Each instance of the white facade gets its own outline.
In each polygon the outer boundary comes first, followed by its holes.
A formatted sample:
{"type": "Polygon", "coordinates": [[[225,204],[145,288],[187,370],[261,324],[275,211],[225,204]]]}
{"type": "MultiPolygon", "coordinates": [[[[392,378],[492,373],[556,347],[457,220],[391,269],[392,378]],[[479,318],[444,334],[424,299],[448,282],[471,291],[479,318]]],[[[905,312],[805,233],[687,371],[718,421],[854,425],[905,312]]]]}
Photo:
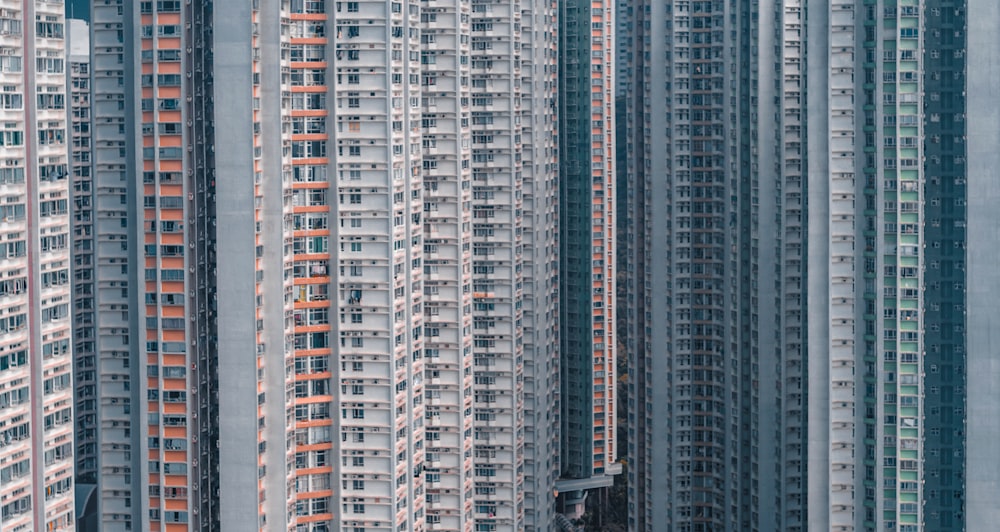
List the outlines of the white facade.
{"type": "Polygon", "coordinates": [[[420,10],[417,2],[361,2],[338,4],[340,11],[326,11],[336,46],[330,79],[336,81],[328,109],[336,125],[331,160],[337,200],[329,205],[337,220],[331,235],[330,257],[340,271],[330,294],[336,311],[333,373],[340,386],[333,391],[339,437],[334,438],[334,456],[343,464],[367,473],[334,475],[332,505],[335,527],[346,531],[360,526],[368,530],[424,530],[424,464],[423,225],[420,218],[424,209],[421,146],[421,107],[420,10]]]}
{"type": "Polygon", "coordinates": [[[552,489],[560,472],[559,407],[559,289],[559,195],[557,115],[558,95],[558,50],[554,43],[557,30],[558,2],[522,3],[522,54],[521,76],[522,104],[523,244],[525,263],[523,270],[524,378],[524,494],[524,530],[549,530],[555,518],[556,502],[552,489]]]}
{"type": "Polygon", "coordinates": [[[71,302],[70,279],[70,186],[68,154],[65,24],[62,4],[0,1],[0,123],[0,195],[4,196],[0,210],[0,270],[3,274],[0,302],[0,486],[0,528],[6,531],[74,530],[74,465],[71,302]]]}
{"type": "Polygon", "coordinates": [[[472,201],[470,60],[472,56],[471,33],[471,8],[466,2],[450,1],[424,2],[421,33],[422,79],[423,217],[425,231],[423,252],[424,290],[425,413],[426,427],[425,479],[428,530],[472,531],[472,500],[466,495],[472,491],[473,402],[472,391],[472,213],[467,207],[472,201]]]}
{"type": "Polygon", "coordinates": [[[523,185],[520,113],[522,109],[520,83],[522,30],[520,5],[514,2],[491,1],[475,5],[472,15],[472,87],[473,255],[473,304],[474,410],[476,418],[474,429],[474,515],[478,529],[517,529],[523,526],[524,397],[523,392],[524,363],[523,324],[523,185]]]}

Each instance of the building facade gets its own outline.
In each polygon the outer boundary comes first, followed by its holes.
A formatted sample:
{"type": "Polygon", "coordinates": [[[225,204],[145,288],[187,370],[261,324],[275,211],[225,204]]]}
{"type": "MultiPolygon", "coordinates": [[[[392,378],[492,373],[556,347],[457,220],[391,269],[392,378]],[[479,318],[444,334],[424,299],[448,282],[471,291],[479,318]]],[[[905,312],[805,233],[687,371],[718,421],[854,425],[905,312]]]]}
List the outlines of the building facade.
{"type": "Polygon", "coordinates": [[[559,319],[559,237],[560,212],[559,201],[558,46],[557,42],[559,2],[528,2],[521,4],[522,31],[528,37],[522,45],[521,63],[522,185],[523,252],[525,257],[522,298],[524,333],[524,513],[524,530],[552,530],[557,508],[553,488],[560,472],[559,378],[560,374],[559,342],[561,331],[559,319]]]}
{"type": "Polygon", "coordinates": [[[96,473],[99,480],[94,518],[100,530],[183,530],[220,525],[247,530],[287,521],[286,444],[293,428],[285,422],[286,315],[292,310],[281,275],[265,277],[262,272],[285,272],[284,205],[279,96],[262,106],[262,93],[280,95],[277,31],[263,33],[254,25],[261,10],[272,9],[267,18],[278,18],[278,4],[229,6],[225,20],[213,20],[211,6],[176,2],[119,2],[93,5],[94,222],[96,235],[97,366],[96,473]],[[248,353],[255,353],[255,364],[247,364],[248,353]],[[228,96],[215,103],[216,90],[228,96]],[[217,193],[228,199],[217,206],[217,193]],[[216,127],[228,134],[215,136],[216,127]]]}
{"type": "Polygon", "coordinates": [[[553,483],[558,474],[558,225],[555,4],[341,1],[256,2],[114,2],[93,6],[93,182],[98,376],[92,468],[99,479],[96,512],[100,530],[188,530],[205,527],[238,530],[549,530],[556,516],[553,483]]]}
{"type": "MultiPolygon", "coordinates": [[[[986,384],[997,375],[987,307],[995,288],[995,218],[986,206],[996,199],[992,95],[995,36],[989,30],[1000,14],[989,2],[865,2],[829,0],[729,3],[677,1],[634,9],[632,41],[624,39],[635,96],[627,93],[624,136],[630,143],[627,239],[630,372],[629,436],[630,527],[638,529],[885,530],[987,529],[998,514],[987,501],[995,493],[997,425],[987,413],[1000,399],[986,384]],[[688,448],[685,432],[710,419],[705,413],[684,414],[687,371],[685,289],[687,226],[684,213],[719,209],[681,186],[687,172],[684,149],[706,125],[739,142],[722,153],[725,169],[739,174],[738,184],[721,195],[736,201],[721,210],[737,236],[726,244],[739,272],[722,296],[740,302],[735,333],[724,315],[693,325],[692,330],[722,330],[735,372],[715,380],[728,387],[720,408],[752,422],[750,435],[736,430],[739,464],[758,463],[757,476],[719,466],[686,468],[683,456],[711,457],[711,437],[688,448]],[[723,57],[723,92],[729,80],[740,80],[735,97],[709,116],[693,102],[719,101],[701,78],[713,68],[695,58],[723,57]],[[720,493],[730,510],[715,514],[704,478],[719,472],[748,483],[740,495],[720,493]],[[692,121],[690,138],[683,118],[699,114],[708,122],[692,121]],[[718,515],[739,521],[710,522],[718,515]]],[[[728,485],[722,480],[708,484],[718,490],[728,485]]]]}
{"type": "Polygon", "coordinates": [[[616,448],[616,359],[617,343],[615,331],[616,264],[615,243],[616,218],[615,113],[615,59],[614,42],[615,6],[613,2],[568,2],[560,2],[559,67],[560,210],[559,243],[560,279],[560,393],[561,437],[559,489],[564,512],[581,515],[588,489],[609,487],[621,471],[616,448]]]}
{"type": "Polygon", "coordinates": [[[96,394],[96,323],[94,261],[93,186],[91,156],[92,151],[91,116],[90,28],[83,20],[68,19],[68,81],[70,92],[70,104],[72,193],[71,211],[73,240],[72,247],[74,367],[76,442],[76,476],[78,483],[96,483],[96,462],[95,425],[97,405],[96,394]]]}
{"type": "Polygon", "coordinates": [[[806,218],[807,163],[805,127],[808,111],[804,88],[805,72],[805,3],[787,0],[760,12],[758,49],[773,50],[774,56],[762,53],[758,61],[758,129],[774,131],[759,146],[758,234],[761,240],[757,282],[762,289],[759,301],[760,375],[760,408],[759,429],[762,441],[760,477],[761,485],[760,530],[804,530],[805,526],[806,379],[805,288],[803,282],[808,266],[805,245],[808,226],[806,218]]]}
{"type": "Polygon", "coordinates": [[[869,6],[859,10],[850,2],[831,1],[823,10],[828,25],[808,23],[806,31],[809,36],[807,101],[821,103],[822,112],[811,113],[808,133],[809,175],[826,176],[809,182],[808,362],[809,462],[809,526],[838,530],[873,529],[915,532],[924,526],[926,405],[924,332],[926,328],[925,273],[927,269],[925,238],[926,177],[924,159],[926,78],[923,63],[926,56],[925,7],[920,1],[903,1],[890,5],[869,6]],[[820,53],[811,35],[822,35],[827,43],[820,53]]]}
{"type": "MultiPolygon", "coordinates": [[[[92,178],[93,269],[96,329],[95,346],[95,370],[99,368],[94,384],[94,419],[78,418],[77,434],[86,460],[92,444],[93,462],[78,463],[78,476],[100,479],[95,495],[97,503],[94,514],[85,516],[109,530],[141,529],[142,521],[136,516],[143,506],[133,486],[133,476],[137,474],[141,451],[137,443],[143,431],[131,413],[138,406],[138,369],[131,363],[140,359],[133,350],[133,316],[137,309],[130,296],[136,288],[129,275],[130,249],[135,246],[129,232],[139,214],[130,200],[126,164],[135,157],[126,150],[137,143],[126,141],[133,132],[126,112],[134,103],[126,97],[125,74],[133,69],[131,47],[126,45],[126,33],[132,35],[131,25],[119,10],[132,12],[130,3],[117,1],[109,4],[100,3],[92,7],[91,47],[92,178]],[[92,435],[83,424],[94,426],[92,435]]],[[[78,390],[78,399],[86,399],[78,390]]]]}
{"type": "Polygon", "coordinates": [[[0,528],[13,531],[75,529],[74,502],[73,366],[72,362],[70,190],[66,32],[62,4],[6,1],[0,4],[0,122],[0,192],[4,196],[0,213],[0,268],[3,274],[0,313],[0,486],[0,528]]]}
{"type": "Polygon", "coordinates": [[[924,105],[925,197],[929,200],[924,205],[925,226],[924,329],[924,422],[927,428],[924,434],[924,522],[927,529],[975,529],[973,523],[965,521],[965,487],[967,450],[965,424],[969,398],[966,373],[968,368],[966,336],[970,334],[966,312],[966,289],[971,288],[966,254],[969,228],[968,204],[969,180],[973,178],[968,164],[966,126],[975,127],[975,117],[966,117],[967,105],[967,52],[972,38],[961,36],[968,26],[968,14],[974,3],[944,2],[924,13],[924,105]]]}
{"type": "Polygon", "coordinates": [[[625,128],[631,157],[626,228],[627,277],[629,374],[629,458],[630,530],[757,530],[759,525],[759,471],[765,468],[759,455],[759,306],[758,285],[748,281],[759,273],[758,139],[755,127],[758,67],[753,54],[759,29],[752,2],[674,2],[641,2],[633,6],[632,36],[629,71],[633,77],[625,128]]]}

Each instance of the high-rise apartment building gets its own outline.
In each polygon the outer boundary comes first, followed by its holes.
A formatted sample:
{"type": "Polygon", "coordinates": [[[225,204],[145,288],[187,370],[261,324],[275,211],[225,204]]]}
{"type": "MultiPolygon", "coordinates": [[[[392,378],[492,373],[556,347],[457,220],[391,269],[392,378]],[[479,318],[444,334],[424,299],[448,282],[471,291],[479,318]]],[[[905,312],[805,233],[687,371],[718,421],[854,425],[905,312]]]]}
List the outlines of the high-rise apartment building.
{"type": "Polygon", "coordinates": [[[0,193],[3,197],[0,215],[0,398],[0,528],[6,531],[71,530],[75,527],[74,496],[73,378],[70,272],[71,263],[69,142],[67,132],[67,75],[63,5],[54,3],[0,1],[0,193]]]}
{"type": "Polygon", "coordinates": [[[429,2],[422,17],[421,52],[421,89],[426,92],[422,100],[423,210],[422,219],[425,229],[423,244],[425,347],[425,460],[427,529],[472,530],[472,502],[467,495],[473,489],[473,467],[472,368],[472,294],[470,289],[472,270],[472,214],[466,207],[472,200],[470,97],[471,11],[461,2],[429,2]]]}
{"type": "MultiPolygon", "coordinates": [[[[809,392],[808,419],[810,464],[820,462],[809,470],[809,524],[834,530],[873,529],[915,532],[945,519],[960,527],[953,511],[941,511],[941,489],[960,500],[963,489],[951,471],[941,471],[961,453],[963,431],[952,419],[965,416],[962,401],[955,402],[953,389],[964,381],[951,362],[965,354],[942,340],[963,336],[963,281],[939,277],[955,270],[955,259],[965,254],[960,239],[941,238],[942,216],[950,232],[963,230],[951,216],[963,217],[964,139],[954,133],[965,114],[953,111],[941,122],[941,106],[960,107],[964,75],[960,60],[965,50],[945,49],[950,60],[941,61],[942,45],[960,42],[965,35],[941,18],[941,10],[915,0],[895,3],[859,8],[847,2],[831,2],[824,12],[829,26],[808,25],[805,31],[825,35],[830,44],[821,56],[809,49],[810,73],[806,100],[823,102],[822,111],[809,116],[809,174],[826,176],[809,182],[808,205],[821,206],[809,212],[809,392]],[[942,70],[950,77],[941,91],[942,70]],[[940,462],[942,447],[951,456],[940,462]],[[945,315],[940,313],[942,303],[950,307],[945,315]],[[939,376],[945,358],[947,375],[939,376]],[[938,506],[932,517],[925,509],[938,506]]],[[[947,19],[955,18],[955,7],[951,7],[947,19]]]]}
{"type": "Polygon", "coordinates": [[[271,8],[267,20],[280,20],[277,3],[225,5],[225,17],[214,19],[212,5],[160,1],[98,3],[93,6],[94,221],[96,236],[97,368],[96,475],[99,480],[96,509],[100,530],[173,530],[224,526],[245,531],[285,522],[288,496],[286,441],[293,435],[286,419],[286,329],[290,335],[291,298],[281,273],[290,268],[284,228],[284,195],[278,29],[258,26],[259,10],[271,8]]]}
{"type": "MultiPolygon", "coordinates": [[[[966,289],[976,290],[985,280],[976,283],[974,260],[966,257],[972,228],[983,231],[984,218],[971,219],[969,205],[976,202],[969,195],[971,182],[980,182],[990,174],[968,164],[973,156],[982,165],[982,154],[973,155],[974,144],[966,135],[977,135],[978,118],[966,116],[969,101],[967,91],[982,91],[982,86],[973,85],[977,77],[966,69],[978,63],[967,62],[969,55],[975,55],[973,38],[983,38],[981,33],[962,36],[968,27],[970,10],[975,6],[978,17],[986,14],[980,10],[982,4],[954,1],[939,3],[924,13],[924,47],[928,52],[923,56],[924,145],[925,169],[924,192],[925,240],[924,299],[924,426],[924,522],[928,530],[966,529],[975,530],[987,525],[981,521],[965,520],[969,489],[963,490],[967,476],[966,457],[973,458],[966,444],[966,415],[974,407],[966,401],[978,401],[985,390],[973,388],[967,375],[971,361],[984,359],[980,350],[973,359],[969,357],[969,335],[978,335],[970,327],[973,316],[967,317],[968,303],[966,289]]],[[[969,472],[980,467],[970,462],[969,472]]]]}
{"type": "MultiPolygon", "coordinates": [[[[142,434],[138,423],[139,413],[138,389],[139,353],[135,349],[140,341],[131,322],[138,306],[131,302],[130,295],[136,288],[129,276],[130,249],[136,245],[130,241],[129,228],[137,223],[139,214],[130,200],[126,165],[129,159],[128,147],[138,143],[128,141],[131,132],[125,109],[133,103],[126,97],[125,74],[133,66],[125,61],[126,53],[131,57],[131,43],[126,44],[126,34],[131,35],[131,23],[123,15],[126,9],[131,14],[131,2],[96,3],[92,8],[91,42],[91,173],[92,202],[91,217],[93,245],[92,267],[95,321],[93,397],[87,397],[84,392],[90,381],[84,380],[77,392],[77,400],[93,400],[95,405],[78,405],[77,434],[81,455],[77,465],[78,478],[99,480],[94,496],[96,505],[83,519],[96,521],[105,530],[135,530],[144,527],[137,514],[143,508],[132,478],[137,477],[141,451],[137,443],[142,434]]],[[[77,362],[85,364],[90,355],[84,352],[77,362]]]]}
{"type": "Polygon", "coordinates": [[[75,454],[77,483],[96,483],[96,460],[95,427],[97,404],[96,381],[96,319],[94,261],[93,185],[91,157],[92,149],[89,25],[81,20],[67,18],[68,80],[70,95],[68,112],[70,123],[72,198],[70,208],[72,219],[72,309],[75,402],[74,407],[74,419],[76,426],[76,449],[75,454]]]}
{"type": "MultiPolygon", "coordinates": [[[[321,19],[335,45],[327,78],[335,89],[328,105],[325,91],[304,94],[293,92],[293,108],[329,117],[325,121],[334,141],[328,160],[315,161],[324,169],[331,164],[330,181],[336,183],[336,199],[314,204],[322,217],[331,216],[331,249],[310,248],[297,251],[303,259],[310,254],[335,262],[334,284],[311,285],[311,290],[331,291],[334,342],[321,358],[329,360],[336,389],[323,392],[318,388],[328,381],[321,375],[310,381],[312,388],[303,394],[340,407],[334,414],[336,433],[323,437],[332,444],[332,529],[425,529],[425,461],[428,450],[424,424],[424,339],[430,332],[424,328],[424,229],[421,84],[421,14],[417,2],[308,2],[293,14],[321,19]],[[339,472],[345,464],[358,473],[339,472]]],[[[323,59],[324,46],[293,44],[292,66],[323,59]],[[301,48],[304,58],[295,57],[301,48]]],[[[320,458],[307,447],[295,449],[311,458],[320,458]]],[[[314,291],[313,301],[327,299],[314,291]]],[[[454,23],[458,24],[458,13],[451,14],[454,23]]],[[[296,466],[299,471],[315,464],[296,466]]],[[[465,491],[460,482],[454,489],[465,491]]]]}
{"type": "Polygon", "coordinates": [[[806,74],[805,53],[805,3],[788,0],[759,14],[758,49],[771,51],[774,55],[761,54],[757,62],[758,73],[756,123],[751,124],[759,137],[757,165],[759,172],[758,216],[760,245],[756,282],[760,290],[758,319],[760,400],[758,429],[760,436],[760,530],[805,530],[806,478],[806,343],[805,280],[808,263],[805,244],[808,227],[806,213],[807,167],[805,126],[809,113],[803,83],[806,74]],[[773,131],[772,135],[761,136],[760,131],[773,131]]]}
{"type": "Polygon", "coordinates": [[[758,526],[758,404],[758,286],[748,281],[757,275],[759,255],[757,228],[758,168],[755,160],[758,138],[754,126],[757,68],[753,50],[758,25],[750,2],[676,1],[672,2],[640,2],[633,6],[633,51],[629,53],[633,95],[627,120],[629,152],[635,158],[629,178],[628,275],[630,379],[629,457],[630,527],[639,530],[755,530],[758,526]]]}
{"type": "Polygon", "coordinates": [[[559,341],[561,332],[559,318],[559,208],[558,63],[557,22],[559,2],[522,2],[521,27],[525,37],[521,46],[521,111],[523,252],[525,257],[522,291],[524,358],[524,529],[530,531],[550,531],[557,516],[556,498],[552,490],[560,472],[559,382],[560,374],[559,341]]]}
{"type": "Polygon", "coordinates": [[[97,3],[93,7],[94,262],[96,270],[97,367],[92,468],[99,480],[96,509],[101,530],[187,530],[206,527],[239,530],[549,530],[556,517],[553,484],[558,474],[558,181],[556,5],[503,2],[278,1],[194,3],[158,1],[97,3]]]}
{"type": "Polygon", "coordinates": [[[609,487],[622,467],[617,463],[616,416],[615,259],[615,117],[614,2],[560,2],[559,78],[560,90],[560,228],[560,323],[561,479],[558,485],[564,510],[571,514],[582,514],[587,489],[609,487]]]}
{"type": "MultiPolygon", "coordinates": [[[[990,503],[998,477],[995,415],[1000,397],[989,384],[997,375],[988,301],[996,294],[996,202],[995,64],[997,6],[986,1],[785,1],[768,4],[676,1],[635,8],[631,52],[633,88],[626,125],[629,151],[629,344],[632,354],[630,409],[630,526],[640,529],[878,530],[907,532],[989,528],[999,515],[990,503]],[[719,211],[724,214],[726,263],[709,271],[692,260],[693,301],[710,302],[711,272],[723,274],[735,259],[740,275],[725,280],[724,314],[711,314],[699,305],[686,309],[687,258],[711,252],[699,230],[719,211]],[[721,331],[733,373],[687,387],[687,316],[694,318],[690,331],[721,331]],[[710,191],[696,187],[711,175],[694,167],[715,156],[706,148],[739,140],[713,160],[738,178],[735,188],[710,191]],[[728,433],[699,404],[739,420],[738,440],[728,439],[740,458],[712,465],[713,442],[728,433]],[[734,479],[745,481],[740,494],[717,492],[734,479]],[[684,411],[687,390],[695,394],[693,416],[684,411]],[[723,387],[727,393],[707,403],[705,393],[723,387]],[[711,521],[717,515],[739,515],[739,521],[711,521]],[[745,472],[746,460],[757,464],[756,475],[745,472]],[[690,159],[692,187],[684,188],[690,159]],[[711,130],[722,137],[698,138],[711,130]],[[704,75],[722,71],[721,81],[704,75]]],[[[691,377],[710,374],[695,366],[691,377]]]]}
{"type": "Polygon", "coordinates": [[[473,267],[473,411],[477,419],[473,429],[474,509],[477,524],[489,530],[523,527],[524,370],[522,293],[524,260],[523,245],[522,187],[521,104],[520,80],[522,31],[520,25],[521,12],[516,2],[492,1],[478,5],[472,14],[472,41],[475,54],[471,59],[472,111],[473,231],[472,253],[473,267]]]}

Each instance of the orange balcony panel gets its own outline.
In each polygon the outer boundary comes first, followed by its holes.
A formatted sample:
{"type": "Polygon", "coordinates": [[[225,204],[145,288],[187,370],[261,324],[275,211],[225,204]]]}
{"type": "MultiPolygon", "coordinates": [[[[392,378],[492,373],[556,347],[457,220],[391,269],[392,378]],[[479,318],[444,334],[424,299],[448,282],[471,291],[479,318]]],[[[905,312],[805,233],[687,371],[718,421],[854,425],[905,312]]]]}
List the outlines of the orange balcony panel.
{"type": "Polygon", "coordinates": [[[182,147],[182,137],[179,135],[161,135],[158,140],[158,146],[165,147],[182,147]]]}
{"type": "Polygon", "coordinates": [[[300,500],[312,498],[327,497],[331,497],[333,494],[332,490],[319,490],[321,491],[305,492],[300,492],[296,493],[296,500],[300,500]]]}
{"type": "Polygon", "coordinates": [[[185,511],[187,508],[187,501],[182,499],[166,499],[165,502],[165,510],[178,510],[185,511]]]}
{"type": "Polygon", "coordinates": [[[151,233],[145,233],[144,236],[144,243],[147,244],[155,244],[156,242],[156,238],[155,234],[151,233]]]}
{"type": "Polygon", "coordinates": [[[322,260],[329,259],[330,255],[328,254],[293,254],[293,259],[297,261],[312,260],[322,260]]]}
{"type": "Polygon", "coordinates": [[[327,348],[311,349],[304,349],[296,350],[296,354],[304,356],[311,355],[327,355],[331,354],[331,348],[327,348]]]}
{"type": "Polygon", "coordinates": [[[296,451],[299,452],[315,451],[322,450],[327,450],[332,449],[332,443],[321,443],[319,444],[310,444],[296,445],[296,451]]]}
{"type": "Polygon", "coordinates": [[[154,97],[153,93],[153,89],[150,87],[146,87],[141,89],[141,96],[144,98],[152,98],[154,97]]]}
{"type": "Polygon", "coordinates": [[[183,294],[185,291],[184,283],[181,281],[165,281],[161,283],[161,291],[165,293],[178,293],[183,294]]]}
{"type": "Polygon", "coordinates": [[[309,62],[291,62],[290,66],[293,69],[304,69],[308,68],[315,69],[323,69],[327,68],[328,64],[326,61],[311,61],[309,62]]]}
{"type": "MultiPolygon", "coordinates": [[[[183,211],[178,209],[173,209],[171,210],[164,210],[159,213],[159,217],[161,220],[178,221],[183,221],[183,211]]],[[[166,258],[163,260],[167,260],[166,258]]]]}
{"type": "Polygon", "coordinates": [[[316,165],[327,165],[329,162],[329,158],[323,157],[313,157],[309,158],[304,158],[296,159],[293,161],[297,164],[316,165]]]}
{"type": "Polygon", "coordinates": [[[141,68],[142,74],[153,74],[153,64],[149,63],[144,63],[141,68]]]}
{"type": "Polygon", "coordinates": [[[323,474],[332,472],[332,466],[325,466],[323,467],[305,468],[295,469],[296,476],[304,476],[316,474],[323,474]]]}
{"type": "MultiPolygon", "coordinates": [[[[181,185],[161,184],[159,188],[161,196],[179,196],[183,194],[183,186],[181,185]]],[[[179,136],[164,137],[160,137],[161,142],[170,139],[177,139],[178,141],[182,138],[179,136]]],[[[180,147],[180,144],[176,145],[180,147]]]]}
{"type": "Polygon", "coordinates": [[[167,486],[171,486],[184,487],[188,485],[188,478],[184,475],[168,475],[170,476],[165,476],[163,484],[167,486]]]}
{"type": "Polygon", "coordinates": [[[297,37],[291,39],[291,44],[325,44],[329,41],[324,37],[297,37]]]}
{"type": "MultiPolygon", "coordinates": [[[[179,38],[171,37],[159,37],[157,43],[157,49],[162,50],[181,50],[181,42],[179,38]]],[[[162,23],[160,20],[158,23],[162,23]]]]}
{"type": "Polygon", "coordinates": [[[327,229],[320,229],[318,230],[299,230],[293,231],[293,237],[304,237],[325,236],[329,236],[331,232],[327,229]]]}
{"type": "Polygon", "coordinates": [[[157,450],[152,449],[148,450],[148,459],[154,460],[158,460],[159,458],[159,454],[158,450],[157,450]]]}
{"type": "Polygon", "coordinates": [[[187,359],[186,355],[174,354],[162,354],[163,365],[184,365],[187,363],[187,359]]]}
{"type": "Polygon", "coordinates": [[[322,117],[328,115],[328,111],[324,109],[325,110],[292,110],[291,113],[292,117],[322,117]]]}
{"type": "Polygon", "coordinates": [[[328,521],[332,518],[332,514],[328,513],[326,514],[317,514],[306,516],[296,516],[296,523],[304,523],[323,522],[328,521]]]}
{"type": "Polygon", "coordinates": [[[295,327],[295,333],[324,332],[330,331],[330,325],[319,325],[301,326],[295,327]]]}
{"type": "Polygon", "coordinates": [[[182,95],[180,87],[158,87],[157,92],[157,98],[180,98],[182,95]]]}
{"type": "Polygon", "coordinates": [[[160,111],[159,116],[159,122],[180,122],[182,118],[181,111],[160,111]]]}
{"type": "Polygon", "coordinates": [[[184,234],[161,234],[160,239],[161,244],[172,245],[182,245],[185,243],[184,234]]]}
{"type": "MultiPolygon", "coordinates": [[[[332,372],[316,372],[318,373],[300,374],[295,374],[295,381],[322,380],[332,378],[332,372]]],[[[307,404],[329,402],[331,396],[308,396],[310,397],[296,398],[296,404],[307,404]]],[[[297,350],[295,356],[309,356],[304,353],[310,350],[297,350]]]]}
{"type": "MultiPolygon", "coordinates": [[[[292,134],[292,141],[301,140],[328,140],[329,136],[326,134],[321,133],[319,134],[292,134]]],[[[319,184],[317,183],[308,183],[311,184],[319,184]]]]}
{"type": "Polygon", "coordinates": [[[187,436],[186,429],[183,427],[163,427],[164,437],[171,438],[186,438],[187,436]]]}
{"type": "Polygon", "coordinates": [[[145,282],[145,291],[148,292],[155,292],[156,290],[156,285],[155,281],[147,281],[149,282],[145,282]]]}
{"type": "Polygon", "coordinates": [[[153,377],[147,377],[147,386],[150,388],[154,388],[154,389],[158,387],[158,382],[157,378],[153,377]]]}
{"type": "Polygon", "coordinates": [[[292,184],[292,189],[312,189],[329,188],[327,183],[321,182],[296,182],[292,184]]]}
{"type": "Polygon", "coordinates": [[[182,330],[165,330],[161,331],[164,341],[185,341],[185,332],[182,330]]]}
{"type": "Polygon", "coordinates": [[[185,390],[187,384],[185,379],[164,379],[162,387],[165,390],[185,390]]]}
{"type": "Polygon", "coordinates": [[[151,136],[143,136],[142,139],[142,143],[143,147],[153,147],[154,145],[154,141],[155,139],[151,136]]]}
{"type": "Polygon", "coordinates": [[[172,318],[181,317],[185,317],[184,310],[182,306],[166,306],[162,308],[161,316],[166,317],[174,317],[172,318]]]}
{"type": "MultiPolygon", "coordinates": [[[[167,24],[181,24],[181,15],[178,13],[157,13],[157,23],[166,25],[167,24]]],[[[160,42],[165,41],[161,37],[160,42]]]]}
{"type": "Polygon", "coordinates": [[[144,171],[154,171],[154,161],[145,160],[144,159],[143,164],[144,171]]]}
{"type": "MultiPolygon", "coordinates": [[[[150,484],[158,484],[159,482],[159,475],[157,474],[150,474],[149,476],[150,484]]],[[[155,458],[155,456],[151,456],[151,458],[155,458]]],[[[158,506],[158,501],[157,504],[158,506]]]]}
{"type": "Polygon", "coordinates": [[[329,307],[330,304],[329,301],[314,301],[310,302],[304,301],[297,301],[293,304],[295,309],[301,309],[320,308],[329,307]]]}
{"type": "Polygon", "coordinates": [[[164,532],[188,532],[188,528],[186,524],[168,523],[164,525],[166,527],[164,532]]]}
{"type": "Polygon", "coordinates": [[[181,74],[181,62],[160,62],[157,66],[157,72],[161,74],[181,74]]]}
{"type": "Polygon", "coordinates": [[[326,14],[322,13],[316,14],[297,13],[293,14],[290,14],[290,20],[304,20],[325,21],[327,16],[326,14]]]}
{"type": "Polygon", "coordinates": [[[187,455],[186,451],[164,451],[164,461],[171,462],[187,462],[187,455]]]}
{"type": "Polygon", "coordinates": [[[150,532],[160,532],[161,528],[160,527],[160,522],[156,521],[151,521],[150,524],[150,532]]]}
{"type": "Polygon", "coordinates": [[[324,93],[328,90],[327,86],[323,85],[313,85],[311,86],[295,86],[291,87],[291,92],[296,93],[324,93]]]}
{"type": "Polygon", "coordinates": [[[327,426],[332,426],[332,420],[326,419],[328,420],[308,420],[298,421],[294,424],[296,428],[307,428],[327,426]]]}
{"type": "Polygon", "coordinates": [[[161,160],[159,170],[162,171],[166,171],[179,172],[183,170],[183,162],[179,160],[161,160]]]}
{"type": "MultiPolygon", "coordinates": [[[[187,407],[186,403],[164,403],[162,406],[162,412],[166,414],[183,414],[187,413],[187,407]]],[[[155,408],[150,410],[155,411],[155,408]]]]}

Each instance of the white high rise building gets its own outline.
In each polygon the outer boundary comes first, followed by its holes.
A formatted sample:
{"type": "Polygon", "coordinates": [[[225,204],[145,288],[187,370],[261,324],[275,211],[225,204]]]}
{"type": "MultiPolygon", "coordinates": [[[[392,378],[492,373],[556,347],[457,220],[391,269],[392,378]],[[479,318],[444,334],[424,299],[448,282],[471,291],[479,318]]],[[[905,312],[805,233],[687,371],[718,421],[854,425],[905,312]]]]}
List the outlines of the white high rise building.
{"type": "Polygon", "coordinates": [[[68,164],[66,34],[62,3],[4,1],[0,3],[0,195],[0,381],[0,528],[5,531],[74,530],[72,332],[70,310],[70,184],[68,164]]]}

